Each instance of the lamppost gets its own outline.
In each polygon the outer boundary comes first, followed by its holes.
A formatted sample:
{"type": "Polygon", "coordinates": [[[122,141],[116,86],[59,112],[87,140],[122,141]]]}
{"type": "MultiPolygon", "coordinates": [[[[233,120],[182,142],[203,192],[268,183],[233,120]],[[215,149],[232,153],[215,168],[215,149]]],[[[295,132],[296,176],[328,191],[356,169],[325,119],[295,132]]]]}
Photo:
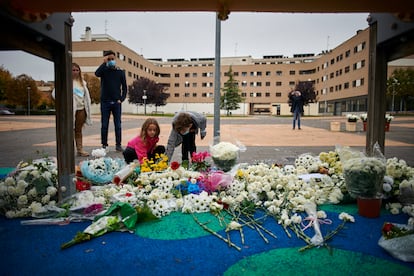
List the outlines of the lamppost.
{"type": "Polygon", "coordinates": [[[28,116],[30,116],[30,92],[31,88],[29,85],[27,88],[28,102],[28,116]]]}
{"type": "Polygon", "coordinates": [[[395,78],[393,78],[393,81],[392,85],[393,89],[392,96],[392,114],[394,111],[394,98],[396,93],[395,92],[395,85],[399,85],[399,83],[397,79],[395,78]]]}
{"type": "Polygon", "coordinates": [[[143,94],[144,93],[142,97],[142,98],[144,102],[144,115],[146,115],[146,101],[147,99],[146,90],[143,90],[143,94]]]}

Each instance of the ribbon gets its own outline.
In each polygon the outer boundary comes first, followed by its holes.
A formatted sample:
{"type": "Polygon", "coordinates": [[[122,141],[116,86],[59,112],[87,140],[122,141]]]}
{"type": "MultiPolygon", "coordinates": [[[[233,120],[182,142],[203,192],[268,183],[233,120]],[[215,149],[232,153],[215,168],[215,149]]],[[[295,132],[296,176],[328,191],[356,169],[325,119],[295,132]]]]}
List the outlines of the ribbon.
{"type": "Polygon", "coordinates": [[[318,219],[312,216],[307,216],[301,223],[302,227],[303,227],[302,231],[304,231],[313,225],[315,221],[319,222],[321,224],[328,224],[328,225],[332,224],[332,220],[328,219],[318,219]],[[310,222],[306,225],[304,225],[303,221],[308,221],[310,222]]]}

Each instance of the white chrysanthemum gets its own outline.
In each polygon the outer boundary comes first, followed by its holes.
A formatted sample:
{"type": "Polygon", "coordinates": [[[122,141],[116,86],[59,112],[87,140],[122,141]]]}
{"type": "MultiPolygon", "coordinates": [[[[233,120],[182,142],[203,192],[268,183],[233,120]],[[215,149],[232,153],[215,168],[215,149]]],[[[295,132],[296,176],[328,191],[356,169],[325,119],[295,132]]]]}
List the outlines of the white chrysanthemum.
{"type": "Polygon", "coordinates": [[[228,232],[234,230],[240,230],[242,227],[243,226],[239,223],[235,221],[232,221],[228,224],[227,225],[225,231],[226,232],[228,232]]]}
{"type": "Polygon", "coordinates": [[[14,186],[15,184],[15,179],[11,177],[7,177],[4,182],[6,186],[14,186]]]}
{"type": "Polygon", "coordinates": [[[51,196],[52,197],[56,195],[57,193],[57,189],[55,187],[49,186],[47,189],[47,194],[51,196]]]}
{"type": "Polygon", "coordinates": [[[28,199],[26,195],[20,195],[18,198],[17,203],[19,207],[26,206],[24,205],[28,204],[28,199]]]}
{"type": "Polygon", "coordinates": [[[41,201],[43,204],[47,204],[50,200],[50,195],[44,195],[41,200],[41,201]]]}
{"type": "Polygon", "coordinates": [[[338,217],[341,220],[352,222],[355,222],[355,218],[351,215],[349,215],[349,214],[345,212],[341,212],[338,217]]]}

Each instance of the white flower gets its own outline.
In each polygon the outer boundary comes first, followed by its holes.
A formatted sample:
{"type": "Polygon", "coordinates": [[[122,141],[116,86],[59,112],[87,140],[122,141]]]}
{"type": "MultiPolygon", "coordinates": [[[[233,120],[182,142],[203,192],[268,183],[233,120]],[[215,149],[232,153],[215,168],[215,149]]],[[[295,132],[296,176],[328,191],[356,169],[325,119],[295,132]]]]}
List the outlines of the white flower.
{"type": "Polygon", "coordinates": [[[351,215],[349,215],[349,214],[345,212],[341,212],[338,217],[341,220],[352,222],[355,222],[355,218],[351,215]]]}
{"type": "Polygon", "coordinates": [[[227,226],[225,230],[227,232],[228,232],[232,230],[240,230],[242,227],[243,226],[239,223],[235,221],[231,221],[227,226]]]}

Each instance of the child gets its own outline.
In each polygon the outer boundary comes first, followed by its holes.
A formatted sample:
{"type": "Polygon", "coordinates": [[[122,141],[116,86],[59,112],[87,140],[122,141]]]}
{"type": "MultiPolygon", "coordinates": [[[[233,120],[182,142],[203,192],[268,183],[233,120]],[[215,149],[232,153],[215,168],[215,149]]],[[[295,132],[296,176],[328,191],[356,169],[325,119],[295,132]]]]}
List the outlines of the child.
{"type": "Polygon", "coordinates": [[[159,140],[160,128],[157,120],[152,118],[148,118],[143,124],[141,130],[140,135],[136,137],[129,141],[126,148],[123,152],[124,160],[125,158],[126,163],[130,163],[137,159],[141,164],[143,159],[143,158],[152,159],[154,158],[156,153],[160,154],[165,152],[164,146],[158,146],[156,145],[159,140]]]}
{"type": "Polygon", "coordinates": [[[189,153],[191,157],[193,152],[196,152],[195,136],[200,131],[200,136],[202,140],[206,135],[206,127],[207,121],[206,117],[202,114],[196,112],[189,111],[177,113],[174,117],[172,124],[173,127],[170,134],[168,141],[166,153],[170,162],[175,148],[182,143],[182,161],[189,160],[189,153]]]}

